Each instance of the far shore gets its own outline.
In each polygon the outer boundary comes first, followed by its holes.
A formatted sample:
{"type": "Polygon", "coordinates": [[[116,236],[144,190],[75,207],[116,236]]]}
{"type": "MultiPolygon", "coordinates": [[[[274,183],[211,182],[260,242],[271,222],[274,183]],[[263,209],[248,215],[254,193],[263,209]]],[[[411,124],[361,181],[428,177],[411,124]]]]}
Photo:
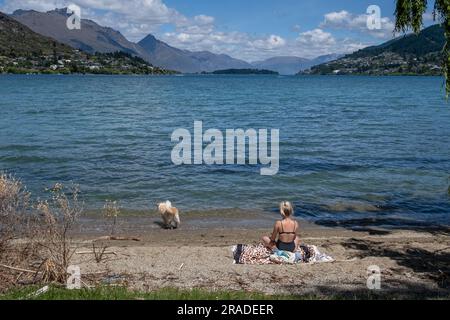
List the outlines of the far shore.
{"type": "Polygon", "coordinates": [[[374,74],[334,74],[224,74],[202,73],[182,73],[162,74],[154,73],[156,74],[134,73],[68,73],[46,72],[24,72],[12,73],[0,72],[0,76],[5,75],[27,75],[46,76],[50,75],[65,76],[141,76],[145,77],[152,76],[177,76],[175,77],[185,76],[247,76],[278,77],[334,77],[332,78],[339,77],[443,77],[443,75],[435,74],[410,74],[412,73],[374,74]]]}

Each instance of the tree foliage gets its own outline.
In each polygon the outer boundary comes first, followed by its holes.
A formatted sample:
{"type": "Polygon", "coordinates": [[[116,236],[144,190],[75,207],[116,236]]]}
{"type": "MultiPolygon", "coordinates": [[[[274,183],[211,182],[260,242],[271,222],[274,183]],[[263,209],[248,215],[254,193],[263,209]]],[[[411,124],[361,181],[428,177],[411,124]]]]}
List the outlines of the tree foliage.
{"type": "MultiPolygon", "coordinates": [[[[397,0],[395,14],[396,19],[395,28],[395,32],[405,32],[412,29],[415,33],[421,32],[420,31],[423,26],[423,16],[426,11],[428,2],[427,0],[397,0]]],[[[443,64],[443,71],[446,81],[446,96],[448,97],[450,93],[450,45],[449,41],[450,35],[450,22],[449,18],[450,6],[450,0],[436,0],[434,4],[433,17],[434,19],[439,21],[443,24],[445,32],[446,43],[443,49],[443,55],[444,59],[443,64]]]]}

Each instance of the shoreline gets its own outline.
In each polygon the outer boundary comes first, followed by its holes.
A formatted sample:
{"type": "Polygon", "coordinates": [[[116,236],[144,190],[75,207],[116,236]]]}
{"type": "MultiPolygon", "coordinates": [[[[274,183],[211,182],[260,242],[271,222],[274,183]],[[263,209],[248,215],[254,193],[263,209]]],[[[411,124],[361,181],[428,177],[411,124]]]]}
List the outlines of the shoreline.
{"type": "MultiPolygon", "coordinates": [[[[210,221],[196,228],[196,223],[205,219],[218,219],[217,215],[207,217],[195,215],[182,217],[182,226],[175,230],[162,229],[157,215],[150,215],[143,218],[129,217],[120,220],[117,236],[137,236],[142,241],[103,241],[111,255],[99,263],[95,262],[92,254],[75,254],[73,262],[81,266],[82,273],[89,274],[85,280],[89,283],[123,285],[132,290],[148,292],[165,288],[190,289],[194,288],[215,291],[225,290],[297,296],[313,295],[321,297],[366,298],[370,296],[389,298],[450,298],[450,228],[431,230],[392,230],[379,228],[358,231],[337,227],[326,227],[301,221],[299,235],[303,243],[317,246],[321,252],[331,255],[337,261],[323,263],[288,265],[247,265],[233,264],[231,246],[241,243],[248,244],[257,244],[262,235],[270,234],[273,222],[277,217],[267,218],[266,225],[222,227],[217,224],[219,220],[210,221]],[[378,265],[381,270],[381,290],[367,290],[367,267],[378,265]]],[[[77,252],[89,252],[92,248],[92,241],[99,236],[106,235],[99,225],[101,221],[96,217],[82,223],[76,236],[77,252]],[[82,228],[87,222],[90,226],[88,230],[82,228]]],[[[240,217],[230,216],[226,219],[237,221],[240,217]]]]}
{"type": "Polygon", "coordinates": [[[380,75],[372,74],[344,74],[340,75],[330,74],[293,74],[295,75],[290,74],[286,75],[280,74],[279,75],[271,74],[216,74],[208,73],[210,74],[192,73],[175,73],[171,74],[157,73],[151,73],[147,74],[143,73],[78,73],[45,73],[47,72],[39,73],[5,73],[0,72],[0,76],[3,75],[32,75],[45,76],[49,75],[68,76],[74,75],[85,76],[174,76],[178,77],[183,76],[248,76],[256,75],[259,76],[282,77],[342,77],[411,77],[438,77],[442,78],[444,75],[434,74],[378,74],[380,75]]]}
{"type": "MultiPolygon", "coordinates": [[[[280,219],[278,212],[259,209],[250,210],[238,208],[222,208],[216,209],[187,210],[181,212],[182,229],[227,228],[260,229],[271,228],[276,220],[280,219]]],[[[394,230],[413,230],[436,231],[449,229],[450,225],[440,223],[438,224],[418,219],[383,215],[377,216],[364,216],[363,213],[359,219],[352,216],[345,219],[341,216],[335,220],[331,217],[313,217],[295,216],[293,217],[309,230],[317,229],[324,230],[331,228],[335,230],[365,231],[370,232],[377,229],[394,230]]],[[[157,222],[161,220],[160,215],[156,209],[130,209],[122,208],[117,220],[123,220],[130,230],[137,230],[134,228],[144,226],[149,229],[160,227],[157,222]]],[[[102,209],[86,209],[80,218],[84,226],[101,224],[103,219],[102,209]]]]}

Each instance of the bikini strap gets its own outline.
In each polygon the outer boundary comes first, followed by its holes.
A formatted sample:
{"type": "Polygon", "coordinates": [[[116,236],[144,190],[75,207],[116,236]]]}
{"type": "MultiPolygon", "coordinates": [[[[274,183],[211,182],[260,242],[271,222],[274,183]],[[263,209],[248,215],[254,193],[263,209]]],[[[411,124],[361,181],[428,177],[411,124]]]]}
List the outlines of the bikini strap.
{"type": "Polygon", "coordinates": [[[294,220],[294,230],[290,232],[285,232],[284,229],[283,225],[283,221],[284,220],[280,221],[281,225],[281,230],[280,234],[296,234],[296,233],[298,226],[297,222],[298,221],[294,220]]]}

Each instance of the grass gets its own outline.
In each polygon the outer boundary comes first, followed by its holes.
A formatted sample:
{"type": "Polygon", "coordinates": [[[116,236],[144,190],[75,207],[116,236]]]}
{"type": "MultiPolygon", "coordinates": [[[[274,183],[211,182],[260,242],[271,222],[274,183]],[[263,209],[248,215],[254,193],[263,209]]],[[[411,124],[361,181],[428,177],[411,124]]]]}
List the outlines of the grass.
{"type": "Polygon", "coordinates": [[[123,287],[110,287],[106,286],[89,289],[69,290],[65,288],[51,285],[48,291],[36,297],[32,294],[41,287],[31,286],[20,289],[14,289],[0,296],[0,300],[290,300],[313,299],[318,297],[308,296],[268,295],[260,293],[253,293],[241,291],[219,291],[215,292],[198,289],[187,290],[183,290],[171,288],[165,288],[150,292],[145,292],[133,291],[123,287]]]}
{"type": "Polygon", "coordinates": [[[0,294],[0,300],[221,300],[323,300],[352,300],[407,299],[414,299],[449,300],[450,296],[446,295],[442,296],[428,297],[417,296],[413,295],[408,297],[399,297],[393,294],[357,293],[346,295],[339,294],[331,295],[267,295],[262,293],[239,291],[210,291],[196,288],[189,290],[184,290],[173,288],[163,288],[150,292],[133,291],[122,286],[100,286],[89,289],[85,288],[77,290],[69,290],[61,286],[51,285],[48,291],[37,296],[32,295],[43,286],[29,286],[10,290],[4,294],[0,294]]]}

